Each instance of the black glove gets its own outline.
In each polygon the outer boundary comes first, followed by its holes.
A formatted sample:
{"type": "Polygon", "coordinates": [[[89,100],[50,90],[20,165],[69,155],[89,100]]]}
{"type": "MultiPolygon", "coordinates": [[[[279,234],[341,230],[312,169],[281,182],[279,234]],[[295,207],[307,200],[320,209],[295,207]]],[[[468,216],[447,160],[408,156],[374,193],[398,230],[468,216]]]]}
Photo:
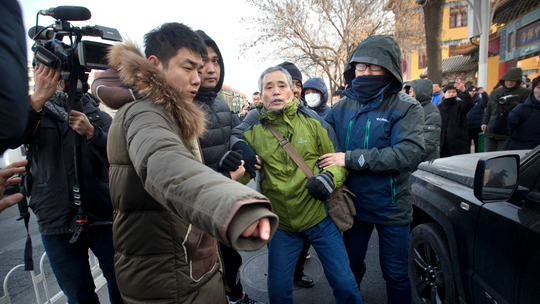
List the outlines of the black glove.
{"type": "Polygon", "coordinates": [[[239,167],[241,165],[242,157],[242,151],[228,151],[222,158],[219,162],[218,164],[218,168],[222,171],[230,172],[231,171],[236,171],[239,167]]]}
{"type": "Polygon", "coordinates": [[[238,151],[239,150],[243,152],[244,167],[249,174],[256,175],[254,166],[259,163],[257,163],[256,155],[253,149],[248,145],[244,142],[238,142],[233,148],[233,149],[238,151]]]}
{"type": "Polygon", "coordinates": [[[505,104],[499,104],[499,108],[500,112],[505,113],[506,113],[512,110],[513,106],[511,103],[507,103],[505,104]]]}
{"type": "Polygon", "coordinates": [[[331,173],[327,172],[323,172],[313,176],[309,179],[306,185],[308,192],[311,196],[317,200],[323,201],[327,199],[333,191],[334,187],[333,177],[331,173]]]}

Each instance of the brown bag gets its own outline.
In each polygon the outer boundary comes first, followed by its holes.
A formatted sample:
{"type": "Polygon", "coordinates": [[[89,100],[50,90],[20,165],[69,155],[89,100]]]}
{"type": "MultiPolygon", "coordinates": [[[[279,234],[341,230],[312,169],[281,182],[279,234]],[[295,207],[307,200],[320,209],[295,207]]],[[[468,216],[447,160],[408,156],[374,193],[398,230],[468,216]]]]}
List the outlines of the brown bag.
{"type": "MultiPolygon", "coordinates": [[[[338,188],[339,189],[334,190],[326,201],[329,215],[332,219],[340,232],[346,231],[352,227],[356,213],[356,210],[353,202],[354,194],[344,185],[338,188]]],[[[267,124],[268,128],[278,140],[281,145],[306,176],[309,180],[314,174],[305,161],[290,143],[288,139],[282,136],[271,124],[267,124]]]]}

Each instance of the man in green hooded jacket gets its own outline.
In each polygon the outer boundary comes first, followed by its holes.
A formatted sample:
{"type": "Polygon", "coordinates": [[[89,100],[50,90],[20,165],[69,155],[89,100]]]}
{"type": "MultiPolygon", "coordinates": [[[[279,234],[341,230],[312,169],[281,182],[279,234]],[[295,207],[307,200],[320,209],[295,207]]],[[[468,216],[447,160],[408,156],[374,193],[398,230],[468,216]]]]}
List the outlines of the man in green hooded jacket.
{"type": "Polygon", "coordinates": [[[519,104],[525,102],[526,98],[531,94],[531,90],[523,87],[520,85],[522,80],[522,68],[510,68],[503,76],[500,81],[501,86],[491,92],[490,98],[487,106],[485,110],[481,128],[484,133],[484,144],[485,152],[495,151],[498,148],[501,152],[509,134],[496,134],[492,132],[492,126],[499,108],[500,98],[504,96],[514,95],[518,95],[518,101],[512,101],[512,109],[519,104]]]}

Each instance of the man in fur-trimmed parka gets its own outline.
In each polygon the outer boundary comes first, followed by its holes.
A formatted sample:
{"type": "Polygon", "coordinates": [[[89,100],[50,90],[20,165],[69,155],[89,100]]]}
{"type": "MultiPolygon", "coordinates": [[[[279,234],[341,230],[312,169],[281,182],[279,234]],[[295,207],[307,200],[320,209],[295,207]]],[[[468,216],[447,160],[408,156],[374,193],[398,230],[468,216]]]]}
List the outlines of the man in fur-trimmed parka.
{"type": "Polygon", "coordinates": [[[126,104],[118,111],[109,132],[108,151],[110,166],[111,198],[115,209],[113,231],[115,250],[115,268],[120,291],[126,303],[227,303],[217,243],[219,241],[238,250],[257,250],[266,244],[277,227],[277,218],[271,211],[271,204],[264,196],[253,190],[227,178],[204,165],[198,140],[205,132],[204,112],[192,102],[200,86],[199,74],[207,50],[201,38],[188,27],[177,23],[167,23],[145,34],[145,58],[133,44],[122,44],[112,47],[109,57],[110,66],[119,70],[121,80],[135,92],[137,100],[126,104]]]}

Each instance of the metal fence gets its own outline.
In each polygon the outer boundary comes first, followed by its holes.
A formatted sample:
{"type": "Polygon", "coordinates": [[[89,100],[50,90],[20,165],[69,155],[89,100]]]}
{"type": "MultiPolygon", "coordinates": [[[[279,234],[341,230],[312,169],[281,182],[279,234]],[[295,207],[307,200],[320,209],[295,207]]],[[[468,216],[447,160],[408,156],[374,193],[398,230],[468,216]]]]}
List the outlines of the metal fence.
{"type": "MultiPolygon", "coordinates": [[[[47,256],[45,252],[40,259],[39,268],[40,274],[36,275],[34,271],[29,271],[32,281],[35,294],[36,303],[40,304],[44,303],[49,304],[53,304],[66,303],[67,299],[65,295],[61,291],[56,294],[51,296],[44,270],[44,266],[47,256]],[[45,301],[42,300],[42,295],[39,290],[40,283],[42,284],[44,292],[45,301]]],[[[91,270],[95,281],[96,291],[98,290],[106,284],[106,280],[101,273],[98,260],[91,251],[89,251],[91,270]]],[[[14,304],[10,297],[8,286],[9,279],[12,274],[19,269],[24,269],[24,264],[20,264],[11,269],[4,278],[3,284],[4,296],[0,298],[0,304],[14,304]]]]}

